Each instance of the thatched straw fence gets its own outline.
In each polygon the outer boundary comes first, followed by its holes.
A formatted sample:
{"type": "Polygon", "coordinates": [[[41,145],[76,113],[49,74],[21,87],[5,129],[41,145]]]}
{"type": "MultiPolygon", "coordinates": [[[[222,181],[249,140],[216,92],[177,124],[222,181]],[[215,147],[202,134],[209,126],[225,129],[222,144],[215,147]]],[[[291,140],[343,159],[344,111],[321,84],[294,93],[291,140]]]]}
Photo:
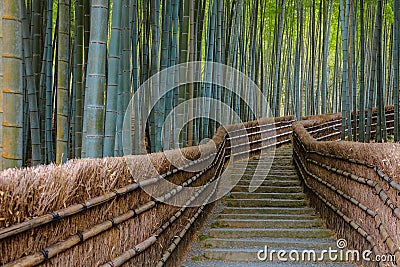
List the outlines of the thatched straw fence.
{"type": "Polygon", "coordinates": [[[62,165],[50,165],[31,168],[6,170],[0,173],[0,266],[122,266],[176,266],[185,252],[193,234],[214,205],[206,202],[218,190],[216,180],[231,158],[231,153],[236,155],[234,159],[246,156],[245,150],[252,156],[290,141],[292,117],[247,122],[241,131],[239,125],[232,125],[218,130],[211,142],[199,146],[153,154],[116,158],[71,160],[62,165]],[[182,187],[203,186],[186,202],[186,206],[182,207],[165,204],[163,200],[179,200],[182,187]],[[149,196],[143,188],[152,187],[160,189],[157,198],[149,196]],[[177,169],[174,164],[184,162],[183,158],[193,161],[177,169]],[[167,187],[161,182],[165,179],[178,186],[167,187]],[[195,172],[187,170],[195,165],[201,169],[195,172]],[[200,199],[203,201],[196,207],[189,206],[200,199]]]}
{"type": "MultiPolygon", "coordinates": [[[[375,255],[395,256],[395,262],[361,262],[366,266],[400,266],[400,197],[400,145],[395,143],[378,144],[374,143],[336,142],[340,135],[340,127],[337,123],[340,119],[340,114],[333,115],[318,116],[299,122],[293,123],[293,135],[294,161],[303,180],[305,189],[311,199],[311,203],[326,221],[329,227],[335,230],[338,238],[345,238],[351,247],[360,251],[369,250],[373,252],[371,259],[375,259],[375,255]]],[[[393,108],[386,108],[387,128],[393,130],[393,108]]]]}

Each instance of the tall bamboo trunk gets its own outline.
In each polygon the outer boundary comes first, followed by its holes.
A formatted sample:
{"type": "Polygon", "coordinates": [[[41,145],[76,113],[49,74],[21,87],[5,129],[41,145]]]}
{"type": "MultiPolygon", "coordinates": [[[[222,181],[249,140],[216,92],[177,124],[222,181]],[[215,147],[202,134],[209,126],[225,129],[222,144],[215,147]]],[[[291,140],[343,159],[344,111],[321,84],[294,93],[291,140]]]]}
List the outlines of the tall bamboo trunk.
{"type": "Polygon", "coordinates": [[[276,52],[275,57],[276,55],[275,64],[274,85],[273,93],[274,95],[273,100],[274,112],[274,116],[279,118],[280,114],[281,104],[280,106],[281,98],[281,90],[279,77],[281,69],[281,49],[282,45],[283,27],[285,16],[286,4],[286,0],[282,0],[281,11],[279,21],[277,41],[276,48],[276,52]]]}
{"type": "Polygon", "coordinates": [[[328,2],[328,7],[325,7],[324,18],[324,38],[323,51],[322,80],[321,101],[322,105],[321,107],[321,111],[323,114],[327,113],[327,104],[326,106],[327,98],[327,85],[329,77],[328,68],[329,46],[330,26],[332,10],[332,2],[328,2]],[[329,11],[329,16],[328,13],[328,9],[329,11]]]}
{"type": "Polygon", "coordinates": [[[117,0],[113,2],[112,23],[111,35],[110,42],[108,60],[107,98],[106,108],[106,112],[104,134],[104,157],[114,156],[115,144],[116,129],[118,113],[118,77],[120,64],[121,46],[121,37],[122,29],[121,25],[122,5],[122,0],[117,0]]]}
{"type": "Polygon", "coordinates": [[[130,47],[130,18],[130,8],[128,0],[123,0],[122,4],[121,25],[122,29],[121,36],[121,57],[120,64],[118,98],[117,97],[118,105],[117,124],[116,135],[115,156],[123,156],[122,134],[123,136],[123,124],[125,112],[131,98],[131,73],[130,58],[131,54],[130,47]]]}
{"type": "Polygon", "coordinates": [[[365,37],[364,14],[364,0],[360,0],[360,55],[361,59],[360,60],[360,65],[361,63],[360,70],[360,88],[359,107],[360,113],[359,134],[359,140],[360,142],[364,142],[365,138],[365,37]]]}
{"type": "MultiPolygon", "coordinates": [[[[399,66],[400,62],[399,57],[399,50],[400,26],[399,22],[400,10],[400,6],[398,1],[394,1],[394,21],[393,34],[394,38],[393,42],[394,60],[394,80],[393,85],[394,117],[394,138],[395,142],[399,142],[399,84],[399,66]]],[[[363,2],[363,0],[360,1],[363,2]]]]}
{"type": "Polygon", "coordinates": [[[2,29],[5,34],[3,37],[3,55],[2,53],[4,67],[3,90],[3,120],[2,124],[3,136],[3,152],[2,157],[4,169],[22,166],[23,152],[23,89],[23,80],[20,78],[23,77],[22,60],[23,56],[22,45],[21,3],[21,1],[8,0],[3,2],[3,12],[2,29]]]}
{"type": "MultiPolygon", "coordinates": [[[[40,70],[41,70],[40,66],[41,54],[41,41],[42,31],[41,22],[42,18],[41,17],[42,7],[41,3],[45,1],[37,0],[32,0],[32,12],[30,21],[31,21],[30,29],[27,31],[31,33],[32,47],[32,69],[34,76],[35,88],[38,89],[39,87],[40,70]]],[[[38,96],[38,90],[36,93],[38,96]]]]}
{"type": "MultiPolygon", "coordinates": [[[[212,5],[210,1],[209,10],[209,28],[208,37],[206,45],[206,60],[210,62],[214,60],[215,36],[216,17],[217,9],[217,4],[216,0],[212,3],[212,5]]],[[[211,103],[210,99],[212,95],[212,84],[206,83],[204,90],[203,95],[205,99],[203,106],[205,113],[205,117],[208,118],[211,112],[211,103]]],[[[204,124],[203,125],[202,138],[205,138],[209,136],[209,120],[205,119],[203,120],[204,124]]],[[[212,80],[213,70],[208,67],[205,71],[205,80],[208,81],[212,80]]]]}
{"type": "MultiPolygon", "coordinates": [[[[351,125],[351,121],[349,119],[350,110],[349,105],[350,98],[349,93],[349,84],[348,82],[349,78],[348,51],[348,32],[349,18],[348,20],[349,12],[349,5],[347,0],[346,8],[344,10],[343,0],[340,0],[340,12],[342,27],[342,33],[343,67],[342,90],[342,140],[344,140],[346,136],[346,129],[351,125]]],[[[350,141],[351,138],[351,131],[349,129],[347,132],[350,141]]]]}
{"type": "Polygon", "coordinates": [[[107,50],[108,28],[108,20],[109,16],[108,9],[109,0],[92,0],[91,7],[91,17],[90,40],[88,57],[87,84],[87,89],[85,95],[85,106],[84,123],[87,128],[86,136],[84,137],[86,152],[86,157],[103,157],[104,128],[104,113],[105,109],[104,100],[104,96],[106,81],[106,60],[107,50]]]}
{"type": "Polygon", "coordinates": [[[74,130],[72,133],[72,137],[74,141],[74,144],[72,144],[72,150],[74,157],[81,158],[82,148],[83,120],[83,102],[84,80],[84,4],[84,0],[75,0],[75,23],[74,58],[74,90],[73,88],[74,96],[73,106],[74,110],[74,115],[72,119],[71,117],[74,126],[74,130]]]}
{"type": "Polygon", "coordinates": [[[59,163],[66,162],[69,154],[68,144],[69,138],[69,103],[70,73],[70,4],[70,0],[59,0],[58,15],[59,25],[58,32],[58,66],[57,73],[58,77],[57,84],[57,137],[56,158],[56,162],[59,163]]]}
{"type": "Polygon", "coordinates": [[[375,103],[377,91],[375,89],[377,77],[377,72],[380,70],[376,67],[379,65],[378,59],[379,35],[379,22],[378,20],[379,16],[379,12],[377,9],[376,14],[376,20],[373,32],[372,44],[373,48],[371,64],[371,69],[369,90],[368,99],[368,112],[367,117],[366,134],[365,141],[370,143],[371,138],[372,110],[373,106],[376,106],[375,103]]]}
{"type": "Polygon", "coordinates": [[[376,140],[378,142],[382,142],[383,136],[383,132],[384,128],[383,125],[385,121],[384,106],[384,83],[383,74],[384,68],[382,54],[382,24],[383,26],[382,19],[383,7],[382,0],[378,0],[377,19],[377,74],[376,72],[377,78],[377,115],[376,140]]]}
{"type": "Polygon", "coordinates": [[[26,8],[24,1],[21,1],[22,26],[23,44],[23,53],[25,69],[27,86],[28,101],[29,107],[30,130],[31,134],[32,154],[32,165],[37,165],[41,163],[41,139],[40,134],[39,115],[38,108],[36,84],[34,78],[33,66],[32,61],[31,40],[29,34],[29,24],[27,19],[26,8]]]}
{"type": "Polygon", "coordinates": [[[3,53],[4,49],[3,42],[3,22],[4,2],[0,0],[0,170],[3,170],[3,161],[2,157],[3,153],[3,105],[3,89],[4,74],[3,53]]]}

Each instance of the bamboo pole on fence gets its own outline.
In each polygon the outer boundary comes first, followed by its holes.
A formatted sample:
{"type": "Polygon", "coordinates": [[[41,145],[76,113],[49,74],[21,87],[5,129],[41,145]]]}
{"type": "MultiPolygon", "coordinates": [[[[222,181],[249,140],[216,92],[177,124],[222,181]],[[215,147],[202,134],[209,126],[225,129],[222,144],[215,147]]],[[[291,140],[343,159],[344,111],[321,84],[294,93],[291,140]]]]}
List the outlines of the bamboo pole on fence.
{"type": "Polygon", "coordinates": [[[183,166],[179,170],[175,169],[157,177],[134,183],[97,197],[88,200],[82,203],[72,205],[63,209],[58,210],[38,217],[6,228],[0,229],[0,240],[4,239],[29,230],[42,226],[51,222],[60,220],[60,218],[65,218],[80,213],[97,206],[132,192],[141,187],[141,188],[149,186],[178,172],[179,171],[183,171],[195,164],[203,163],[215,155],[215,153],[211,153],[211,154],[201,159],[196,160],[183,166]]]}
{"type": "MultiPolygon", "coordinates": [[[[141,243],[130,249],[126,251],[122,254],[114,259],[100,266],[101,267],[105,267],[110,266],[115,267],[120,266],[127,262],[148,248],[156,242],[158,237],[171,225],[178,219],[181,215],[198,197],[202,193],[219,177],[219,172],[222,168],[225,161],[224,153],[217,156],[219,163],[215,161],[211,166],[218,164],[216,171],[213,177],[209,182],[196,192],[194,196],[187,201],[183,207],[179,210],[166,222],[159,228],[148,238],[141,243]]],[[[215,192],[217,187],[215,187],[213,191],[206,199],[203,204],[199,209],[197,213],[189,220],[189,222],[181,232],[180,235],[180,239],[185,235],[187,231],[203,210],[206,204],[211,198],[215,192]]],[[[224,151],[225,145],[224,147],[225,141],[224,141],[221,146],[224,149],[219,149],[219,152],[224,151]]],[[[166,250],[170,252],[170,249],[166,250]]],[[[173,245],[175,242],[174,238],[173,245]]]]}
{"type": "Polygon", "coordinates": [[[72,205],[66,208],[47,214],[41,216],[34,219],[11,226],[0,230],[0,240],[4,239],[29,230],[33,229],[51,222],[60,220],[60,218],[65,218],[77,214],[86,210],[97,206],[117,198],[117,196],[121,196],[127,194],[136,190],[140,186],[139,183],[135,183],[108,193],[98,197],[93,198],[88,200],[83,203],[72,205]]]}
{"type": "MultiPolygon", "coordinates": [[[[48,260],[80,243],[81,243],[110,229],[115,226],[135,217],[142,213],[151,209],[156,205],[156,201],[152,200],[136,208],[134,208],[125,213],[107,220],[101,223],[95,225],[81,232],[79,232],[63,241],[58,242],[42,250],[21,258],[15,261],[6,264],[4,267],[18,266],[19,267],[36,265],[48,260]]],[[[163,202],[175,196],[183,190],[184,186],[189,185],[198,179],[201,175],[195,175],[180,186],[178,186],[169,192],[158,198],[157,202],[163,202]]],[[[200,173],[203,174],[212,168],[216,165],[216,161],[215,161],[200,173]]],[[[220,146],[218,154],[221,152],[221,148],[225,145],[225,140],[220,146]]],[[[143,246],[145,246],[151,241],[147,241],[143,246]]],[[[113,192],[117,195],[119,194],[113,192]]]]}
{"type": "MultiPolygon", "coordinates": [[[[185,236],[187,232],[196,220],[203,211],[206,206],[206,204],[216,192],[217,187],[216,185],[212,192],[204,202],[202,206],[198,209],[197,213],[192,217],[186,225],[184,229],[180,232],[178,236],[176,236],[169,247],[163,255],[161,259],[157,264],[156,267],[161,267],[165,264],[184,237],[185,236]]],[[[221,160],[217,168],[216,172],[217,174],[213,177],[219,177],[221,169],[221,165],[224,161],[225,160],[221,160]]]]}
{"type": "MultiPolygon", "coordinates": [[[[296,149],[294,149],[294,154],[295,162],[307,187],[328,206],[334,210],[340,216],[368,241],[367,233],[357,224],[350,218],[341,213],[340,211],[314,190],[310,186],[307,182],[306,176],[311,177],[352,203],[361,209],[374,219],[380,236],[392,254],[397,256],[400,252],[397,248],[393,238],[389,235],[378,214],[361,203],[354,198],[346,194],[321,178],[310,172],[301,160],[299,155],[296,149]],[[305,176],[303,172],[308,173],[305,176]]],[[[392,209],[396,217],[399,218],[399,208],[394,205],[387,195],[379,185],[378,183],[366,178],[360,177],[345,171],[334,168],[318,162],[307,157],[306,156],[305,160],[330,171],[364,184],[374,188],[382,201],[392,209]]],[[[311,153],[305,147],[298,135],[294,131],[294,140],[295,144],[299,145],[303,151],[303,155],[311,153]]],[[[400,263],[400,259],[397,259],[397,263],[400,263]]],[[[314,151],[311,151],[312,154],[314,151]]]]}

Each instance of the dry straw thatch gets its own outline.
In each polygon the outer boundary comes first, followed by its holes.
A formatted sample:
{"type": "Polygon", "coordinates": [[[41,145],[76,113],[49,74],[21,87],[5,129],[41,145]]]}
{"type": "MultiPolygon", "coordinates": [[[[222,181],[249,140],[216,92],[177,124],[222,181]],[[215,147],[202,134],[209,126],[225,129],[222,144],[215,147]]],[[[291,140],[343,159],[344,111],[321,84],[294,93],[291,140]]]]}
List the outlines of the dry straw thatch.
{"type": "MultiPolygon", "coordinates": [[[[12,225],[27,221],[73,205],[85,207],[79,203],[107,194],[114,195],[114,191],[120,188],[134,185],[136,181],[144,181],[173,169],[165,154],[159,153],[148,156],[136,156],[134,160],[127,160],[123,158],[90,159],[72,160],[63,165],[52,165],[21,169],[11,169],[0,173],[0,233],[12,225]],[[136,171],[132,174],[129,167],[136,171]],[[127,167],[127,162],[133,165],[127,167]]],[[[130,210],[150,201],[150,197],[140,189],[136,189],[116,198],[112,197],[92,208],[64,218],[56,218],[47,224],[1,240],[0,251],[0,265],[12,261],[66,239],[70,236],[72,240],[80,230],[83,233],[95,225],[106,223],[108,219],[126,213],[130,210]]],[[[107,261],[112,257],[121,253],[129,247],[133,246],[148,237],[157,226],[161,225],[176,208],[161,204],[145,213],[123,223],[116,228],[112,228],[100,234],[52,259],[52,264],[60,266],[75,266],[79,265],[92,266],[107,261]]],[[[180,150],[184,157],[190,160],[198,159],[200,151],[205,154],[210,152],[213,145],[207,144],[200,147],[187,148],[180,150]]],[[[172,182],[180,183],[194,174],[179,171],[170,176],[172,182]]],[[[161,246],[166,246],[170,237],[174,235],[172,228],[165,232],[166,239],[163,245],[163,236],[159,240],[161,246]]],[[[221,129],[212,140],[218,145],[225,135],[225,131],[221,129]]],[[[172,151],[168,158],[178,162],[181,157],[180,153],[172,151]]],[[[210,169],[202,178],[207,179],[214,170],[210,169]]]]}
{"type": "MultiPolygon", "coordinates": [[[[371,244],[376,246],[376,253],[389,253],[396,254],[399,265],[400,255],[398,248],[400,241],[399,205],[400,207],[399,191],[391,185],[379,175],[378,169],[396,183],[400,183],[400,145],[394,143],[378,144],[374,143],[366,144],[351,142],[336,142],[332,141],[318,142],[309,134],[305,128],[331,120],[340,119],[340,114],[316,117],[293,124],[294,136],[294,147],[297,152],[300,165],[304,165],[303,176],[307,185],[306,190],[312,200],[311,202],[322,216],[327,220],[328,225],[336,229],[339,238],[344,237],[358,250],[371,249],[371,244]],[[322,199],[328,200],[332,205],[343,213],[340,217],[332,208],[328,208],[322,199]],[[372,238],[367,240],[360,234],[361,228],[372,238]],[[345,222],[342,216],[352,219],[351,224],[345,222]],[[308,151],[307,158],[301,155],[308,151]],[[321,178],[324,182],[319,182],[316,178],[321,178]]],[[[386,112],[390,114],[392,108],[388,108],[386,112]]],[[[388,118],[389,126],[392,122],[388,118]]]]}
{"type": "MultiPolygon", "coordinates": [[[[222,143],[228,130],[237,130],[239,126],[231,126],[218,130],[211,142],[200,146],[142,156],[131,156],[116,158],[71,160],[62,165],[50,165],[31,168],[6,170],[0,174],[0,264],[6,264],[31,254],[35,261],[44,266],[95,266],[105,263],[146,240],[180,208],[160,203],[156,203],[139,187],[138,183],[146,184],[155,181],[159,174],[163,174],[171,183],[180,184],[192,177],[194,173],[174,170],[176,165],[181,166],[188,162],[184,159],[195,160],[215,152],[215,148],[222,143]],[[9,229],[19,232],[11,235],[9,229]]],[[[163,232],[149,248],[131,260],[130,265],[153,266],[161,257],[163,252],[196,212],[197,208],[187,208],[177,220],[163,232]]],[[[215,166],[206,171],[190,186],[198,186],[207,183],[217,170],[215,166]]],[[[265,120],[245,123],[246,133],[258,132],[262,124],[275,122],[266,118],[265,120]]],[[[176,250],[182,254],[194,230],[190,229],[176,250]]],[[[257,155],[259,143],[255,142],[250,147],[257,155]]],[[[250,141],[256,141],[263,136],[258,134],[249,137],[250,141]]],[[[203,168],[211,164],[209,160],[198,164],[203,168]]],[[[282,140],[289,140],[289,134],[278,137],[282,140]]],[[[195,223],[200,226],[203,213],[195,223]]],[[[170,260],[174,261],[179,255],[173,254],[170,260]]],[[[287,118],[277,120],[284,125],[287,118]]],[[[285,127],[285,132],[290,132],[289,127],[285,127]]],[[[206,206],[205,211],[209,210],[211,206],[206,206]]]]}

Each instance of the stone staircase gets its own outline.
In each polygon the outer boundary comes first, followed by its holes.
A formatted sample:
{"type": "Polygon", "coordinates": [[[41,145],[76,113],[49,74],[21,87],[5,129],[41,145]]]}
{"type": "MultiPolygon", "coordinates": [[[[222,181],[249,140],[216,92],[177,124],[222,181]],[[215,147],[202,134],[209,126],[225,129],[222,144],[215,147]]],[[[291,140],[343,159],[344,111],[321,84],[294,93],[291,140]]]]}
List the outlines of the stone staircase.
{"type": "MultiPolygon", "coordinates": [[[[193,249],[188,255],[182,266],[298,266],[353,266],[346,263],[338,263],[330,261],[326,254],[323,261],[314,262],[310,261],[302,262],[280,262],[277,257],[277,253],[269,254],[273,250],[284,250],[288,252],[295,249],[301,254],[303,251],[313,249],[319,255],[322,250],[330,248],[337,249],[336,242],[332,237],[332,232],[324,227],[323,222],[315,215],[315,211],[308,207],[308,201],[302,191],[300,181],[292,161],[292,146],[287,146],[277,150],[274,158],[266,156],[251,160],[248,164],[240,162],[235,163],[232,175],[236,175],[236,170],[246,168],[244,175],[231,192],[220,203],[216,213],[212,215],[207,227],[203,231],[199,242],[194,244],[193,249]],[[257,190],[251,194],[248,190],[250,181],[253,177],[262,184],[257,190]],[[268,258],[264,261],[258,260],[257,252],[264,249],[268,248],[268,258]],[[254,176],[254,170],[258,163],[261,170],[257,172],[259,176],[254,176]],[[262,167],[270,165],[272,159],[271,171],[262,167]]],[[[259,256],[265,256],[264,252],[259,256]]]]}

